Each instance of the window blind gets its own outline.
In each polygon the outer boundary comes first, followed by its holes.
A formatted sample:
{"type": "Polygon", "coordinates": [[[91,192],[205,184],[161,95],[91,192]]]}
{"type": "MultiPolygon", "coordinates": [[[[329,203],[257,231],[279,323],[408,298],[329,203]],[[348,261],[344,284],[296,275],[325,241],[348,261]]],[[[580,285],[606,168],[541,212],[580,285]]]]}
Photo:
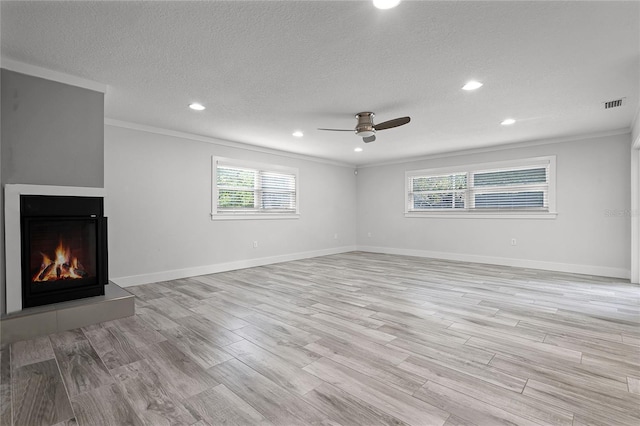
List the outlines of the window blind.
{"type": "Polygon", "coordinates": [[[471,173],[472,186],[469,201],[469,208],[482,209],[536,209],[541,210],[548,209],[548,190],[547,167],[532,167],[530,168],[494,170],[475,172],[471,173]]]}
{"type": "Polygon", "coordinates": [[[465,207],[465,194],[467,187],[467,178],[466,174],[448,174],[450,175],[428,176],[416,176],[411,178],[410,204],[412,209],[461,209],[465,207]]]}
{"type": "Polygon", "coordinates": [[[551,178],[551,160],[545,156],[544,158],[499,163],[499,167],[494,164],[460,167],[450,172],[440,169],[407,172],[407,212],[439,212],[456,211],[460,212],[487,211],[536,211],[549,212],[550,203],[549,186],[551,178]]]}

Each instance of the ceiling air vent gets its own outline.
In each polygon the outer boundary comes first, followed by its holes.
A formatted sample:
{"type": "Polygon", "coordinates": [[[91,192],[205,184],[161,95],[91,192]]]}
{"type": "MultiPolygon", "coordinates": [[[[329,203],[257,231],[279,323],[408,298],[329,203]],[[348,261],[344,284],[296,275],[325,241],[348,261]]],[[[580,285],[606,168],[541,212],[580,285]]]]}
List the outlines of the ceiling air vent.
{"type": "Polygon", "coordinates": [[[604,108],[607,109],[618,107],[622,106],[625,98],[620,98],[620,99],[604,102],[604,108]]]}

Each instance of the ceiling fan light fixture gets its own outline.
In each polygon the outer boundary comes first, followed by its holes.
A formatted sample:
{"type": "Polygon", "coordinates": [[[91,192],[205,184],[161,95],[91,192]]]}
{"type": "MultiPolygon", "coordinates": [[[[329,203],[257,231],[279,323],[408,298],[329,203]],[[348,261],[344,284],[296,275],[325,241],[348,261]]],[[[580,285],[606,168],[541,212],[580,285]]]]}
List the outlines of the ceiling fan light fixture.
{"type": "Polygon", "coordinates": [[[201,111],[207,108],[202,105],[203,104],[195,103],[191,103],[189,106],[190,109],[197,111],[201,111]]]}
{"type": "Polygon", "coordinates": [[[477,81],[471,80],[472,81],[468,81],[462,88],[463,90],[470,91],[475,90],[483,86],[483,83],[477,81]]]}
{"type": "Polygon", "coordinates": [[[501,125],[506,126],[514,124],[516,121],[516,120],[511,118],[507,118],[501,122],[501,125]]]}
{"type": "MultiPolygon", "coordinates": [[[[375,133],[378,131],[389,129],[405,125],[411,121],[410,117],[407,116],[385,121],[381,123],[375,124],[373,123],[374,113],[365,111],[356,114],[355,116],[358,122],[355,128],[355,134],[360,137],[362,137],[364,143],[374,142],[376,139],[375,133]]],[[[342,129],[319,128],[318,130],[331,131],[351,132],[354,130],[342,129]]]]}
{"type": "Polygon", "coordinates": [[[400,2],[402,0],[373,0],[373,3],[376,8],[384,10],[393,8],[397,6],[400,2]]]}
{"type": "Polygon", "coordinates": [[[301,131],[294,131],[292,134],[292,136],[297,137],[299,138],[304,136],[303,132],[301,131]]]}

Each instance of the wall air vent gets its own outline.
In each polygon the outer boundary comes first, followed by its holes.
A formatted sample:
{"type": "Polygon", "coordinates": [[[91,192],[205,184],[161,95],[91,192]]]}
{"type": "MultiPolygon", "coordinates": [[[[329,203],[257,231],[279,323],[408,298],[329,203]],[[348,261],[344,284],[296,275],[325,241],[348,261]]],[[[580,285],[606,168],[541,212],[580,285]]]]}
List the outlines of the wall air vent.
{"type": "Polygon", "coordinates": [[[618,107],[622,106],[625,98],[619,98],[621,99],[611,100],[613,101],[604,102],[604,108],[607,109],[618,107]]]}

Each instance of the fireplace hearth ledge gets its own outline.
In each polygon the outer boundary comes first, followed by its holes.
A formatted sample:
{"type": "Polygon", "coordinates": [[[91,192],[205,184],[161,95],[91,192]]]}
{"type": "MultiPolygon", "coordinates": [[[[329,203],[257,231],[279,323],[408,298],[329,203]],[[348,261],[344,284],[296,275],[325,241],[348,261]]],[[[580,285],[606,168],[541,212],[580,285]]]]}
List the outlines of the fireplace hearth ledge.
{"type": "Polygon", "coordinates": [[[105,295],[28,308],[12,314],[7,314],[0,317],[0,343],[4,344],[29,339],[99,323],[131,316],[135,314],[135,296],[112,282],[105,286],[105,295]]]}

